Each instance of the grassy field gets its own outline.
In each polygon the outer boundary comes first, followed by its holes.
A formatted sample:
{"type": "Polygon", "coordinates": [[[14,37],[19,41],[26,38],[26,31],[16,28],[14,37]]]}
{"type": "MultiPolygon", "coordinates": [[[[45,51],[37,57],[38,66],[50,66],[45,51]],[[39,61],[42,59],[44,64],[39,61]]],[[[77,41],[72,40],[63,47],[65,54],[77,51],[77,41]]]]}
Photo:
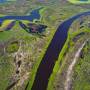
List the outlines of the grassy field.
{"type": "MultiPolygon", "coordinates": [[[[26,43],[30,45],[32,44],[32,46],[34,42],[35,44],[36,37],[39,38],[38,35],[33,35],[29,33],[28,33],[23,29],[20,27],[18,21],[17,21],[15,25],[10,31],[6,31],[0,32],[0,44],[3,43],[5,50],[5,54],[6,53],[4,57],[4,54],[0,56],[0,90],[5,90],[8,85],[10,85],[11,81],[10,80],[15,73],[14,59],[11,54],[13,54],[18,51],[19,45],[16,44],[18,43],[12,43],[14,40],[20,43],[20,39],[21,40],[25,42],[21,45],[24,46],[22,45],[26,45],[26,43]],[[10,55],[11,55],[11,57],[7,56],[10,55]],[[5,46],[4,44],[5,42],[6,44],[5,46]]],[[[25,50],[23,49],[27,50],[25,51],[30,50],[33,54],[31,47],[26,47],[26,46],[21,50],[25,50]]],[[[0,55],[3,51],[2,52],[3,48],[0,47],[0,55]]],[[[4,22],[3,26],[6,26],[7,24],[8,23],[4,22]]],[[[29,60],[26,60],[27,63],[29,60]]],[[[32,58],[34,54],[35,55],[34,53],[32,56],[32,58]]]]}
{"type": "Polygon", "coordinates": [[[73,82],[72,86],[72,90],[89,90],[90,88],[90,74],[89,76],[90,72],[90,39],[84,48],[83,47],[82,54],[80,54],[84,57],[80,57],[79,60],[76,65],[74,69],[73,77],[72,78],[73,82]]]}
{"type": "Polygon", "coordinates": [[[4,56],[0,56],[0,90],[5,90],[8,85],[10,84],[10,78],[14,70],[14,68],[12,64],[13,62],[11,57],[4,56]]]}

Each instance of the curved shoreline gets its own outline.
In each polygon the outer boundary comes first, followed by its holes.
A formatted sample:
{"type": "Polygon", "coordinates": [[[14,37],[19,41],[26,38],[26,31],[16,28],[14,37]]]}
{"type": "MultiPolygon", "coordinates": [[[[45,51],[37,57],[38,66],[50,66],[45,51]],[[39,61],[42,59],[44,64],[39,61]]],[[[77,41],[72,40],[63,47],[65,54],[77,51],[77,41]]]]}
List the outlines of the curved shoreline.
{"type": "Polygon", "coordinates": [[[40,10],[44,8],[42,6],[41,8],[35,9],[31,11],[30,15],[24,16],[4,16],[0,17],[0,27],[4,21],[7,20],[17,20],[15,21],[19,20],[17,21],[24,20],[25,20],[33,22],[33,20],[36,20],[34,19],[39,20],[40,18],[40,10]]]}

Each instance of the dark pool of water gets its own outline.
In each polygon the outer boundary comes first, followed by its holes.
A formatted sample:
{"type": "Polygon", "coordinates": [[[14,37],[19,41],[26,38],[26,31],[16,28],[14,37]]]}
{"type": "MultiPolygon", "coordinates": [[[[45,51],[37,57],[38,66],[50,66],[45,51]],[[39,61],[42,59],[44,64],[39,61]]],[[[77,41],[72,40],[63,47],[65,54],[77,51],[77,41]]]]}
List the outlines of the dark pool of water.
{"type": "Polygon", "coordinates": [[[70,19],[67,20],[62,23],[58,28],[49,46],[43,58],[42,59],[42,60],[37,70],[36,76],[31,90],[46,90],[47,88],[48,82],[51,74],[52,74],[54,66],[56,62],[56,60],[58,60],[59,55],[66,41],[67,37],[68,31],[73,21],[83,15],[87,15],[90,14],[90,12],[85,12],[81,14],[80,14],[70,18],[70,19]]]}

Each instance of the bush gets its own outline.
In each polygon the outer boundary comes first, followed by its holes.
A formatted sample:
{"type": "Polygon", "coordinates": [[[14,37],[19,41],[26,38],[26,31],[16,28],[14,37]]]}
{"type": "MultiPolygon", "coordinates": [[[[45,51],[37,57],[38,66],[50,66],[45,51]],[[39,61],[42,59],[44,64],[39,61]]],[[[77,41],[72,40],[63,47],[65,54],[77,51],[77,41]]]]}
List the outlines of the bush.
{"type": "Polygon", "coordinates": [[[11,43],[7,46],[6,51],[9,53],[13,53],[18,51],[19,47],[19,46],[18,42],[15,42],[11,43]]]}

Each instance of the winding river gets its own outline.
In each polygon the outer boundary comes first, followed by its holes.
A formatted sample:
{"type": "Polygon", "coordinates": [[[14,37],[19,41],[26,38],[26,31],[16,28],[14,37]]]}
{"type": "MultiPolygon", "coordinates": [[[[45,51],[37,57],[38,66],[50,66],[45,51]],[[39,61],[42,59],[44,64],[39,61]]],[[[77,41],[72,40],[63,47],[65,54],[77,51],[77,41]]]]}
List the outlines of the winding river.
{"type": "MultiPolygon", "coordinates": [[[[58,57],[67,39],[67,37],[68,31],[71,25],[74,20],[79,18],[80,16],[85,15],[90,15],[90,12],[86,12],[79,14],[70,18],[62,23],[58,28],[49,46],[48,47],[48,48],[43,58],[42,59],[42,60],[37,70],[36,76],[31,90],[46,90],[47,88],[48,82],[51,74],[52,74],[54,66],[56,62],[57,59],[58,61],[58,57]]],[[[33,21],[35,19],[40,19],[40,16],[39,11],[41,8],[38,9],[31,12],[31,15],[27,16],[6,16],[0,17],[0,23],[2,26],[3,21],[6,20],[24,20],[33,21]]]]}
{"type": "Polygon", "coordinates": [[[52,74],[54,66],[56,62],[56,60],[58,60],[59,55],[67,39],[68,31],[73,21],[79,18],[80,16],[85,15],[90,15],[90,12],[85,12],[80,14],[79,14],[70,18],[62,23],[58,28],[49,46],[48,47],[48,48],[43,58],[42,59],[42,60],[37,70],[37,71],[33,85],[31,90],[46,90],[47,88],[48,82],[51,74],[52,74]]]}

